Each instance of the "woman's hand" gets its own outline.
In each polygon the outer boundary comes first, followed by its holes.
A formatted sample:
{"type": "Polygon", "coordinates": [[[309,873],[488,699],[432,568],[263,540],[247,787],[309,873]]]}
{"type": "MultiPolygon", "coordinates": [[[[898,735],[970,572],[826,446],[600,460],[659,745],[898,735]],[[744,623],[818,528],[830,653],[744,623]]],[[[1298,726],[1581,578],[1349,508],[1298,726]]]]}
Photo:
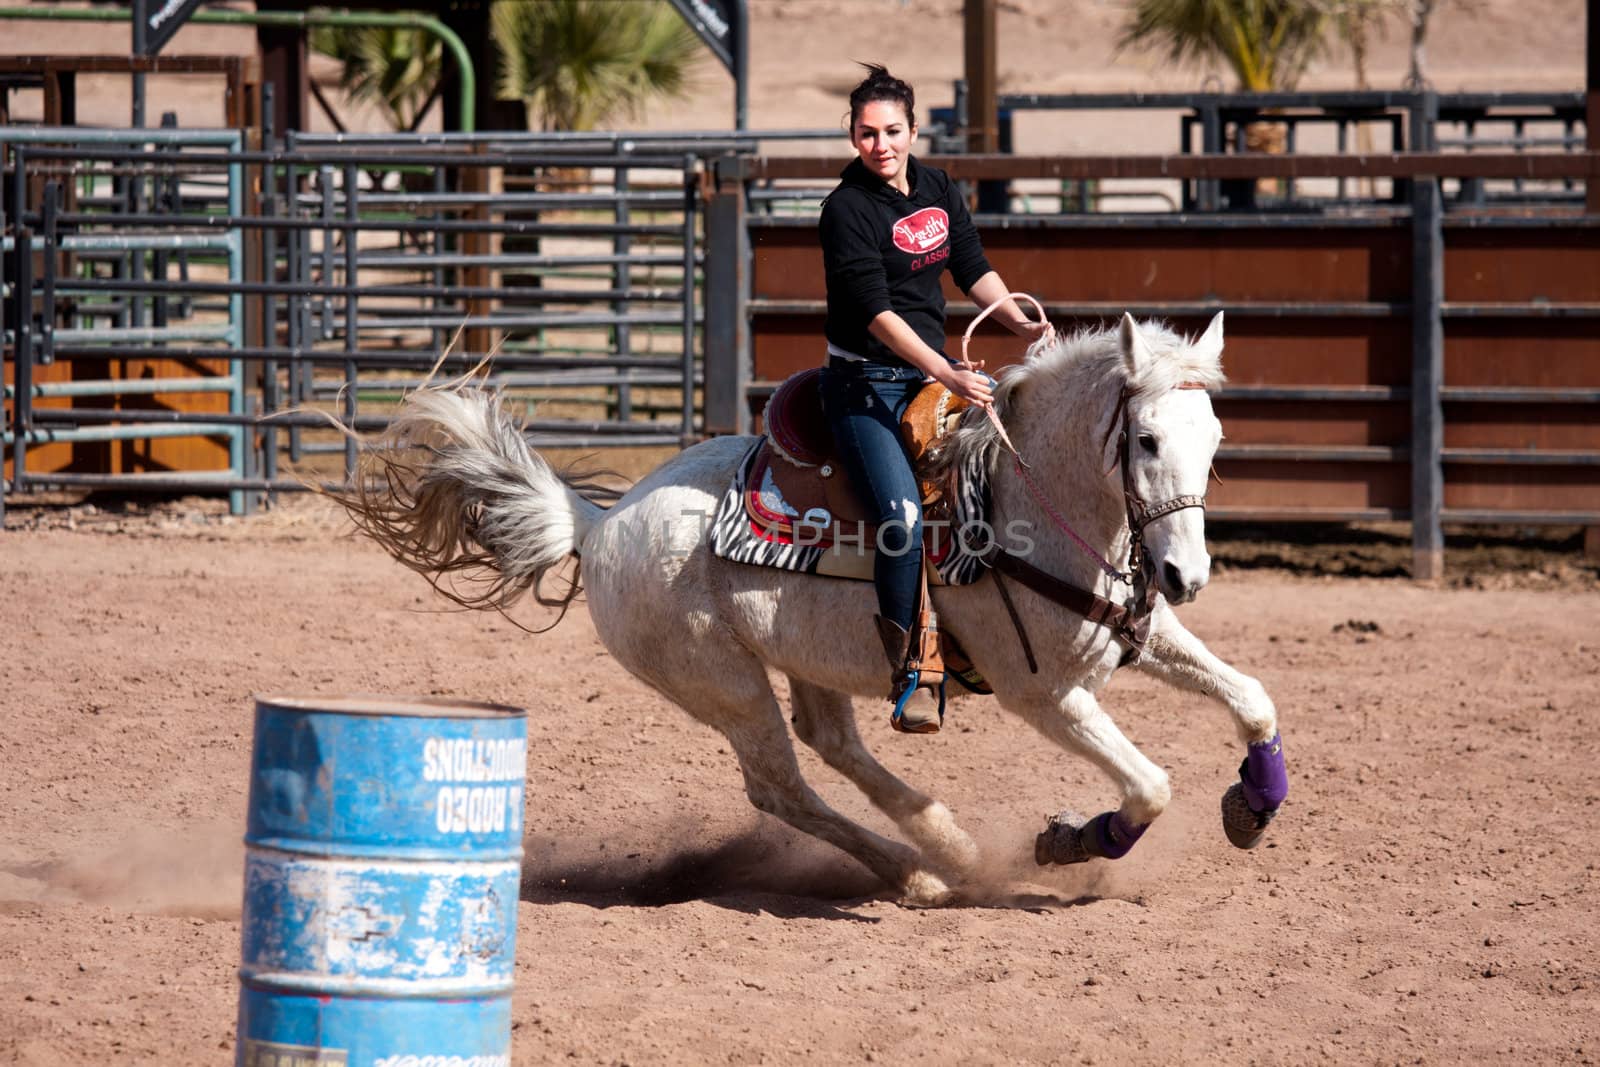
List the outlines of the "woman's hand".
{"type": "Polygon", "coordinates": [[[987,407],[993,402],[992,381],[987,375],[977,371],[965,369],[957,365],[947,365],[948,369],[945,373],[937,376],[937,380],[955,395],[979,407],[987,407]]]}
{"type": "Polygon", "coordinates": [[[1042,338],[1050,328],[1048,323],[1041,321],[1025,320],[1012,324],[1010,328],[1015,334],[1025,339],[1031,344],[1042,338]]]}

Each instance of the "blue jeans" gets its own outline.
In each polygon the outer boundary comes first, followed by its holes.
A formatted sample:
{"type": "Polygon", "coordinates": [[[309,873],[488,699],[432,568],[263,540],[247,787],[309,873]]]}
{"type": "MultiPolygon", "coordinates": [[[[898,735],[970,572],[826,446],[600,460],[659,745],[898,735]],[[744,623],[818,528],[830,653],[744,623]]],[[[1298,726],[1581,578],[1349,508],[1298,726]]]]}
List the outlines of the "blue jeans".
{"type": "Polygon", "coordinates": [[[832,360],[822,369],[819,388],[823,409],[843,468],[869,510],[868,520],[880,526],[874,565],[874,578],[881,616],[910,631],[918,599],[923,539],[920,488],[901,440],[899,422],[908,405],[922,387],[924,374],[914,369],[832,360]]]}

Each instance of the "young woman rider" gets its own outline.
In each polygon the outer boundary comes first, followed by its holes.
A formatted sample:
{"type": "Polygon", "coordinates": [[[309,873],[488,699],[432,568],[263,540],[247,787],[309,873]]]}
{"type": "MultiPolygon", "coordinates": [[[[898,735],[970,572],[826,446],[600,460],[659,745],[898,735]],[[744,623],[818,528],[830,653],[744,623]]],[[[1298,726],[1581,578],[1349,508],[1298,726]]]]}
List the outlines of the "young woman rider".
{"type": "MultiPolygon", "coordinates": [[[[825,199],[820,224],[827,293],[827,358],[819,385],[824,411],[846,472],[880,528],[873,572],[880,611],[875,619],[891,669],[892,726],[903,732],[930,733],[940,729],[940,699],[915,669],[914,628],[921,587],[923,531],[919,487],[901,441],[898,420],[922,386],[935,381],[977,406],[991,402],[991,379],[944,356],[945,310],[940,277],[947,268],[958,287],[982,308],[1004,297],[1009,290],[987,261],[962,194],[943,171],[921,164],[910,152],[917,136],[913,89],[881,66],[867,64],[868,75],[850,94],[850,138],[858,157],[843,170],[839,186],[825,199]]],[[[996,320],[1030,341],[1041,335],[1045,325],[1030,321],[1012,301],[994,311],[996,320]]]]}

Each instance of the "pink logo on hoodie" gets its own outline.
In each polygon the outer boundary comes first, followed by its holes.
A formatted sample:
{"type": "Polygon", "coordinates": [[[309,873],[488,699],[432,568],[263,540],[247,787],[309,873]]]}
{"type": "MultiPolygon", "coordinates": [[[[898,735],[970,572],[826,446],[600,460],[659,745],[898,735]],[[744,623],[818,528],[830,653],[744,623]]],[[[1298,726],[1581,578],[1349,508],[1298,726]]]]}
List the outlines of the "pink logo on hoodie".
{"type": "Polygon", "coordinates": [[[950,227],[947,213],[940,207],[928,207],[898,221],[893,226],[893,240],[898,249],[912,255],[924,254],[942,245],[948,237],[950,227]]]}

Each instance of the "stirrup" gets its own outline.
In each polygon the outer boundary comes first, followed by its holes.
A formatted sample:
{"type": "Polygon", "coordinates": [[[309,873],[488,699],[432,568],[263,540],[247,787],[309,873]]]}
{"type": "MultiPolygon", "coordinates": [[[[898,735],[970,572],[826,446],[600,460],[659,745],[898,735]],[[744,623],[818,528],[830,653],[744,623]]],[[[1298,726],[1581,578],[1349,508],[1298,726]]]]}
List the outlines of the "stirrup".
{"type": "MultiPolygon", "coordinates": [[[[918,669],[904,673],[905,686],[896,698],[890,720],[891,727],[898,732],[906,733],[929,734],[939,732],[944,721],[946,705],[946,691],[944,678],[937,684],[938,714],[938,721],[931,729],[921,726],[914,728],[908,727],[904,721],[905,708],[920,687],[921,673],[918,669]]],[[[930,686],[930,697],[933,690],[930,686]]]]}

